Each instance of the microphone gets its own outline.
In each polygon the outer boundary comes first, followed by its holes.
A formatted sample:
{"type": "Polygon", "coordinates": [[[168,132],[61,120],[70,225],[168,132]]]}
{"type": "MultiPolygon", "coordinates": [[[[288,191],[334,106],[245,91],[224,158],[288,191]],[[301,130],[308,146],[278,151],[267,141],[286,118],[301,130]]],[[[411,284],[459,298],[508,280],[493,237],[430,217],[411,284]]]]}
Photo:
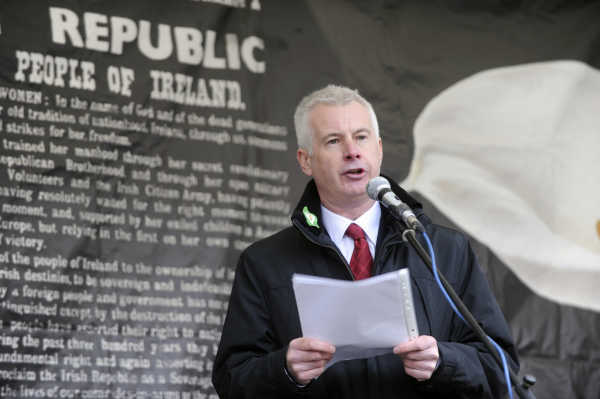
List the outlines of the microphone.
{"type": "Polygon", "coordinates": [[[390,184],[386,178],[379,176],[369,180],[367,187],[367,193],[370,199],[381,202],[387,208],[392,210],[396,217],[403,221],[408,228],[421,232],[423,232],[424,228],[410,207],[400,200],[392,190],[390,184]]]}

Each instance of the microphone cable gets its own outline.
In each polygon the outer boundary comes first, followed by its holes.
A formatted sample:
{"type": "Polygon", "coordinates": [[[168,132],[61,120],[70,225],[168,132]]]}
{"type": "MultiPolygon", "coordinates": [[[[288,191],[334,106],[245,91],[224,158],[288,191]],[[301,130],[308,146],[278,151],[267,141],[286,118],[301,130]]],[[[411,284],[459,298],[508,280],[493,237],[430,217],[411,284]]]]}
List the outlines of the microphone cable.
{"type": "MultiPolygon", "coordinates": [[[[422,233],[427,244],[432,264],[432,268],[435,279],[438,286],[453,310],[468,327],[468,324],[443,286],[438,275],[435,254],[429,236],[424,230],[422,233]]],[[[513,395],[508,368],[508,366],[504,352],[500,346],[490,337],[486,335],[487,339],[493,344],[499,354],[502,361],[504,376],[510,399],[513,399],[513,395]]]]}

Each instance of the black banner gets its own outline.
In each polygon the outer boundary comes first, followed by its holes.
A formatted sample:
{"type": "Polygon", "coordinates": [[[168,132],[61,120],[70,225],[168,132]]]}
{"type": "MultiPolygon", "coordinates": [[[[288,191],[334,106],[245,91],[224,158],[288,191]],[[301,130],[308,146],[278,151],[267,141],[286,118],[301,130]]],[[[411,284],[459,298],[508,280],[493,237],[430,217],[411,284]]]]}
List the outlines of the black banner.
{"type": "Polygon", "coordinates": [[[289,224],[291,186],[289,164],[281,161],[295,147],[284,114],[275,115],[265,110],[266,99],[256,95],[270,68],[261,20],[260,2],[238,9],[209,3],[181,2],[175,7],[155,4],[44,2],[3,2],[2,21],[2,119],[0,129],[2,133],[1,294],[0,376],[2,397],[119,398],[201,398],[213,395],[210,375],[233,277],[236,257],[249,243],[289,224]]]}

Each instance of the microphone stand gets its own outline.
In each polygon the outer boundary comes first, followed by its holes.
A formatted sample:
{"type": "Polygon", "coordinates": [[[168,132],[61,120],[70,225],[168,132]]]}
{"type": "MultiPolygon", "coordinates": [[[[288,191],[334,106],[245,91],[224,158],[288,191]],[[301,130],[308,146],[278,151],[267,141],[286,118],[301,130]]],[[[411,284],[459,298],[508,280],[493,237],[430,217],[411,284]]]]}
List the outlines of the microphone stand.
{"type": "MultiPolygon", "coordinates": [[[[488,339],[487,335],[452,287],[438,269],[438,275],[442,284],[466,321],[486,348],[492,355],[500,367],[503,367],[502,361],[495,348],[488,339]]],[[[535,377],[531,375],[525,375],[523,378],[523,383],[519,385],[516,374],[508,367],[511,382],[515,389],[518,395],[522,399],[535,399],[533,392],[529,389],[536,381],[535,377]]],[[[406,228],[402,235],[404,241],[410,243],[419,255],[433,275],[433,269],[432,262],[430,257],[421,244],[416,238],[416,234],[414,229],[406,228]]]]}

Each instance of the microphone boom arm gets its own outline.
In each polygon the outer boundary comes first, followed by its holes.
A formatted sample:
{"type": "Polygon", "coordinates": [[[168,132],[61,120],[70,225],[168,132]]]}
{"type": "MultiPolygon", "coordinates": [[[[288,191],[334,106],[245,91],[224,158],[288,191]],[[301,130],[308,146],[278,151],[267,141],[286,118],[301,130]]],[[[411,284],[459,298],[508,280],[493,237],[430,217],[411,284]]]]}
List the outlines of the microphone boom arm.
{"type": "MultiPolygon", "coordinates": [[[[438,275],[442,284],[462,315],[479,339],[485,346],[489,353],[491,353],[498,365],[502,368],[502,361],[496,350],[489,340],[487,335],[475,318],[439,270],[437,270],[438,275]]],[[[416,237],[415,229],[407,228],[402,235],[404,241],[410,243],[433,275],[433,269],[432,262],[430,257],[416,237]]],[[[535,377],[529,375],[525,375],[523,384],[518,384],[518,378],[510,367],[508,368],[510,379],[518,395],[522,399],[536,399],[533,393],[529,388],[535,381],[535,377]]]]}

